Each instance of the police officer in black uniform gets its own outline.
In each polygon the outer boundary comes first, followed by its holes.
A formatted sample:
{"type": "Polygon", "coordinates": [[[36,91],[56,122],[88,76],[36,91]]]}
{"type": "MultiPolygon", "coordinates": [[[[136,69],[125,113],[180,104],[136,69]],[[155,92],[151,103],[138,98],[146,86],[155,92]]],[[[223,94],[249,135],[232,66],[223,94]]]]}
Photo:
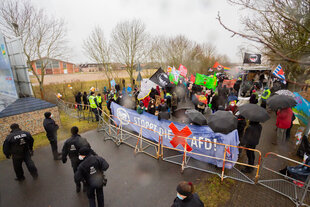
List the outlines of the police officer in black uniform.
{"type": "Polygon", "coordinates": [[[19,181],[23,181],[25,179],[24,174],[23,167],[22,169],[22,164],[24,161],[30,173],[35,180],[38,176],[37,169],[34,163],[31,158],[33,154],[33,144],[34,140],[30,133],[29,132],[23,131],[20,129],[18,124],[14,123],[10,127],[12,131],[11,132],[6,138],[3,145],[3,152],[8,160],[12,155],[12,157],[14,170],[16,174],[16,176],[15,180],[19,181]]]}
{"type": "MultiPolygon", "coordinates": [[[[68,154],[71,161],[71,165],[74,173],[76,172],[79,164],[80,164],[81,160],[79,160],[79,150],[84,147],[88,148],[91,150],[91,154],[96,155],[96,153],[92,150],[90,145],[86,139],[81,137],[78,133],[78,127],[75,126],[71,128],[71,132],[72,136],[68,139],[66,141],[62,149],[62,162],[65,163],[67,162],[67,156],[68,154]]],[[[80,192],[81,187],[81,183],[77,183],[76,188],[76,192],[80,192]]],[[[84,182],[84,185],[83,190],[86,191],[86,186],[84,182]]]]}
{"type": "Polygon", "coordinates": [[[83,148],[79,150],[79,156],[84,159],[83,160],[78,167],[78,168],[75,174],[75,182],[78,183],[82,181],[83,180],[85,180],[88,186],[87,193],[87,194],[89,201],[89,206],[92,207],[96,207],[95,196],[95,191],[97,196],[98,207],[104,207],[104,201],[103,186],[105,186],[107,181],[105,178],[104,173],[109,167],[109,165],[106,161],[106,160],[99,156],[97,156],[91,155],[91,150],[88,148],[83,148]]]}
{"type": "Polygon", "coordinates": [[[61,160],[60,153],[58,153],[57,138],[57,131],[59,128],[59,127],[51,117],[53,117],[52,116],[51,112],[45,112],[44,114],[45,118],[43,122],[43,125],[46,132],[46,135],[50,143],[54,159],[55,160],[61,160]]]}

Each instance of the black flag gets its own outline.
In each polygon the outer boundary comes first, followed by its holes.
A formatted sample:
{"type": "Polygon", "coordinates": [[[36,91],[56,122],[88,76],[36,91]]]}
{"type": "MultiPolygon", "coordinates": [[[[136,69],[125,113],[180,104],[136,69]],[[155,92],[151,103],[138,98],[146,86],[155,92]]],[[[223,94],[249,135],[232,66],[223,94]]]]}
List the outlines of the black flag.
{"type": "Polygon", "coordinates": [[[253,54],[245,53],[244,58],[244,62],[242,63],[250,63],[261,64],[261,54],[253,54]]]}
{"type": "Polygon", "coordinates": [[[170,83],[168,75],[160,68],[150,77],[150,80],[160,86],[160,87],[165,88],[170,83]]]}

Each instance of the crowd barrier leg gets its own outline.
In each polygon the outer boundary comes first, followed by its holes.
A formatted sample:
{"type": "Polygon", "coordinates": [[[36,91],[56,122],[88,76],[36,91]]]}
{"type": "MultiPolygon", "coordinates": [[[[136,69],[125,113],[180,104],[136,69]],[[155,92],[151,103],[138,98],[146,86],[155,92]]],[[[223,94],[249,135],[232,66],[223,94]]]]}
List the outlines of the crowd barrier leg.
{"type": "Polygon", "coordinates": [[[227,147],[225,146],[224,154],[223,159],[223,164],[221,176],[221,180],[223,183],[224,178],[225,166],[225,161],[226,157],[227,147]]]}

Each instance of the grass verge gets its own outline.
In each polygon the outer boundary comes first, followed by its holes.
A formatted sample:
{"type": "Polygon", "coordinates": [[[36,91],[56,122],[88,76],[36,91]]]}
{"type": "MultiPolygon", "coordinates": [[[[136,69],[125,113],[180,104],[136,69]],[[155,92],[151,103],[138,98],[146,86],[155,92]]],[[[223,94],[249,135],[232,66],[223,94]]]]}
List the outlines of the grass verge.
{"type": "Polygon", "coordinates": [[[223,183],[218,176],[214,175],[215,176],[201,180],[197,186],[196,184],[196,190],[195,190],[204,204],[209,207],[217,207],[226,204],[229,199],[230,199],[231,195],[231,187],[234,185],[235,181],[231,179],[224,179],[223,183]]]}
{"type": "MultiPolygon", "coordinates": [[[[71,127],[76,126],[79,128],[79,133],[82,133],[97,128],[97,122],[89,122],[88,124],[88,121],[84,120],[79,121],[78,119],[70,117],[66,114],[64,112],[60,111],[60,115],[61,125],[58,131],[58,141],[63,140],[69,138],[71,135],[70,131],[71,127]]],[[[33,135],[34,141],[34,149],[44,146],[50,145],[45,132],[41,133],[33,135]]],[[[5,155],[3,153],[2,146],[0,146],[0,160],[1,160],[5,159],[5,155]]]]}

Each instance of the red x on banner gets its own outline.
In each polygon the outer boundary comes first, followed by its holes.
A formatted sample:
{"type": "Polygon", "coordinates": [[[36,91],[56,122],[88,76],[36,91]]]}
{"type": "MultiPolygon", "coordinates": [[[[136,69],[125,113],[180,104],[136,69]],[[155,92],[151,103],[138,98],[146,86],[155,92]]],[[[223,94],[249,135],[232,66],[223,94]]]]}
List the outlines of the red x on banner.
{"type": "Polygon", "coordinates": [[[188,126],[185,126],[180,132],[178,129],[174,124],[175,123],[171,123],[169,126],[169,127],[172,131],[174,135],[174,136],[170,142],[175,149],[180,143],[184,149],[186,144],[186,150],[188,151],[192,151],[192,149],[188,143],[186,142],[186,138],[184,137],[187,137],[192,134],[192,133],[188,126]]]}

